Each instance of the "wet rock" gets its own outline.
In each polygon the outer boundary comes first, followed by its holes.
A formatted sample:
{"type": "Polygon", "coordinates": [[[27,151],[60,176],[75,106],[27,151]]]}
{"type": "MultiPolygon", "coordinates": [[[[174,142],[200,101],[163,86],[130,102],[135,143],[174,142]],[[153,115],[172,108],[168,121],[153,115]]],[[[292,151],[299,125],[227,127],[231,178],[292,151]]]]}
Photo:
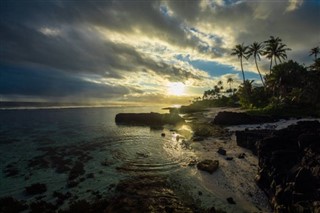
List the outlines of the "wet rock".
{"type": "Polygon", "coordinates": [[[200,170],[209,172],[211,174],[218,169],[219,165],[219,161],[217,160],[209,160],[207,159],[202,161],[197,164],[197,168],[200,170]]]}
{"type": "Polygon", "coordinates": [[[77,161],[74,165],[69,173],[69,177],[68,178],[69,180],[73,180],[78,177],[84,174],[85,172],[83,163],[79,161],[77,161]]]}
{"type": "Polygon", "coordinates": [[[240,159],[244,159],[246,155],[245,153],[240,153],[237,157],[240,159]]]}
{"type": "Polygon", "coordinates": [[[199,136],[195,137],[193,137],[193,141],[196,142],[204,141],[204,138],[199,136]]]}
{"type": "Polygon", "coordinates": [[[69,188],[73,188],[79,185],[80,182],[75,180],[68,180],[67,183],[67,187],[69,188]]]}
{"type": "Polygon", "coordinates": [[[17,176],[19,173],[19,171],[17,167],[16,168],[16,163],[13,163],[9,164],[5,167],[3,171],[6,177],[8,177],[17,176]]]}
{"type": "Polygon", "coordinates": [[[25,202],[26,201],[19,201],[11,197],[4,197],[0,198],[0,212],[5,213],[16,213],[21,212],[27,209],[28,207],[25,202]]]}
{"type": "Polygon", "coordinates": [[[224,156],[226,155],[226,150],[220,147],[217,152],[218,153],[221,155],[225,155],[224,156]]]}
{"type": "Polygon", "coordinates": [[[191,207],[185,203],[176,196],[174,192],[169,186],[168,180],[166,178],[157,176],[142,176],[122,181],[117,185],[116,190],[119,195],[110,201],[110,205],[106,208],[104,212],[108,213],[121,212],[136,212],[134,213],[143,212],[183,212],[188,213],[194,212],[191,207]]]}
{"type": "Polygon", "coordinates": [[[268,123],[277,121],[277,119],[267,116],[258,116],[250,115],[246,113],[238,112],[232,112],[222,111],[224,112],[220,112],[217,114],[212,122],[212,124],[219,125],[234,125],[249,124],[253,124],[268,123]]]}
{"type": "Polygon", "coordinates": [[[232,197],[229,197],[226,199],[229,204],[236,204],[236,203],[232,197]]]}
{"type": "Polygon", "coordinates": [[[37,201],[30,204],[30,213],[54,213],[56,209],[56,206],[50,203],[43,201],[37,201]]]}
{"type": "Polygon", "coordinates": [[[94,176],[95,178],[94,173],[90,173],[86,175],[86,178],[94,178],[94,176]]]}
{"type": "Polygon", "coordinates": [[[25,187],[25,191],[28,195],[32,195],[41,194],[47,191],[47,188],[45,184],[38,183],[34,183],[36,184],[33,184],[30,186],[25,187]]]}
{"type": "Polygon", "coordinates": [[[156,126],[168,124],[173,124],[184,123],[184,119],[183,119],[176,113],[164,114],[156,113],[150,112],[152,113],[121,113],[117,114],[115,118],[115,122],[118,124],[142,125],[152,126],[156,126]]]}
{"type": "Polygon", "coordinates": [[[315,201],[320,200],[320,149],[319,143],[320,133],[320,123],[316,120],[311,122],[300,122],[296,125],[292,125],[285,129],[275,131],[271,134],[257,141],[256,145],[259,162],[259,171],[256,180],[258,186],[264,190],[268,196],[271,203],[276,212],[314,212],[312,204],[315,201]]]}

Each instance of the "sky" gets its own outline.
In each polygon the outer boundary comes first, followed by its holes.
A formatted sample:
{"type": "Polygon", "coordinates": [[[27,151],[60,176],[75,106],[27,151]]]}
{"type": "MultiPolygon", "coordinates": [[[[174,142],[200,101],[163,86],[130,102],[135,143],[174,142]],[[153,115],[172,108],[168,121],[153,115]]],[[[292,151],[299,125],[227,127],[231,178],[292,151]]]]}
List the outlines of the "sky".
{"type": "MultiPolygon", "coordinates": [[[[320,45],[320,0],[162,0],[105,0],[83,1],[70,0],[66,1],[56,0],[37,1],[33,0],[1,0],[0,7],[0,97],[2,101],[42,101],[96,103],[127,105],[168,104],[186,104],[195,97],[202,96],[203,91],[211,88],[221,80],[227,89],[227,79],[231,77],[235,88],[242,81],[240,65],[238,58],[230,54],[233,47],[238,44],[249,45],[256,41],[263,42],[271,36],[279,37],[292,50],[287,53],[289,58],[307,66],[311,64],[313,58],[309,56],[310,49],[320,45]]],[[[246,77],[260,83],[253,58],[243,63],[246,77]]],[[[269,61],[263,58],[258,62],[263,74],[268,72],[269,61]]]]}

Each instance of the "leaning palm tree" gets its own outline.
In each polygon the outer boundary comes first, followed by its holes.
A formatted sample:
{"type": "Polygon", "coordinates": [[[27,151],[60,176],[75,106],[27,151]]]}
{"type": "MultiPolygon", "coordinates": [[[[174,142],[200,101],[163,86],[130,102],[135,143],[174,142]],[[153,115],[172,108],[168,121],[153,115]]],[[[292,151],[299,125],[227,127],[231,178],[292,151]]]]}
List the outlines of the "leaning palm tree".
{"type": "Polygon", "coordinates": [[[248,58],[252,56],[254,57],[257,70],[260,76],[263,86],[265,86],[265,84],[262,76],[259,69],[257,62],[257,57],[260,61],[260,56],[263,55],[264,51],[264,45],[261,43],[255,42],[249,46],[248,53],[248,58]]]}
{"type": "Polygon", "coordinates": [[[232,51],[231,55],[237,55],[237,57],[238,57],[240,61],[242,74],[243,78],[243,83],[245,83],[245,77],[243,69],[243,58],[247,59],[247,52],[248,46],[244,46],[243,42],[242,44],[239,44],[235,46],[236,47],[232,49],[232,51]]]}
{"type": "Polygon", "coordinates": [[[264,42],[266,45],[264,53],[269,60],[270,58],[270,74],[271,72],[273,60],[276,66],[277,64],[277,59],[279,62],[283,62],[281,61],[287,58],[286,50],[287,51],[292,50],[289,48],[287,48],[287,45],[282,43],[281,44],[282,40],[278,37],[276,37],[270,36],[270,39],[264,42]]]}
{"type": "Polygon", "coordinates": [[[320,48],[318,47],[314,47],[316,48],[312,48],[310,51],[309,57],[310,56],[314,55],[315,59],[316,60],[317,60],[317,56],[320,52],[320,48]]]}

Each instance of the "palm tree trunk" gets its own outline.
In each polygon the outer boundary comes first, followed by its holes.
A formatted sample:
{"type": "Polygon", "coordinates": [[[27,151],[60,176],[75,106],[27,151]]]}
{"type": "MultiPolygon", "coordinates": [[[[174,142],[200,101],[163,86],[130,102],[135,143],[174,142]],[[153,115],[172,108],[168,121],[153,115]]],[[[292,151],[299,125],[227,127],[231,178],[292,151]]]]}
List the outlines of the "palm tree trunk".
{"type": "Polygon", "coordinates": [[[245,77],[243,69],[242,58],[243,57],[240,57],[241,69],[243,77],[243,82],[245,86],[245,77]]]}
{"type": "Polygon", "coordinates": [[[273,58],[271,56],[270,67],[270,73],[271,75],[272,64],[273,58]]]}
{"type": "Polygon", "coordinates": [[[263,85],[265,88],[265,83],[264,82],[261,74],[257,63],[256,57],[255,56],[255,61],[256,67],[261,79],[263,85]]]}

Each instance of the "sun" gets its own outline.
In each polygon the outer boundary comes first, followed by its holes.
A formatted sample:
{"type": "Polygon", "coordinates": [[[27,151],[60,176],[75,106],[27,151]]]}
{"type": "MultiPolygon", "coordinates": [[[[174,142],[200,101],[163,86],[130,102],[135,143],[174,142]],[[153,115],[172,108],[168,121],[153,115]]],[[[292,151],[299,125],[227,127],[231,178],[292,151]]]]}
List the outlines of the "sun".
{"type": "Polygon", "coordinates": [[[167,91],[169,95],[181,96],[185,94],[185,85],[181,82],[171,82],[169,83],[168,84],[168,91],[167,91]]]}

